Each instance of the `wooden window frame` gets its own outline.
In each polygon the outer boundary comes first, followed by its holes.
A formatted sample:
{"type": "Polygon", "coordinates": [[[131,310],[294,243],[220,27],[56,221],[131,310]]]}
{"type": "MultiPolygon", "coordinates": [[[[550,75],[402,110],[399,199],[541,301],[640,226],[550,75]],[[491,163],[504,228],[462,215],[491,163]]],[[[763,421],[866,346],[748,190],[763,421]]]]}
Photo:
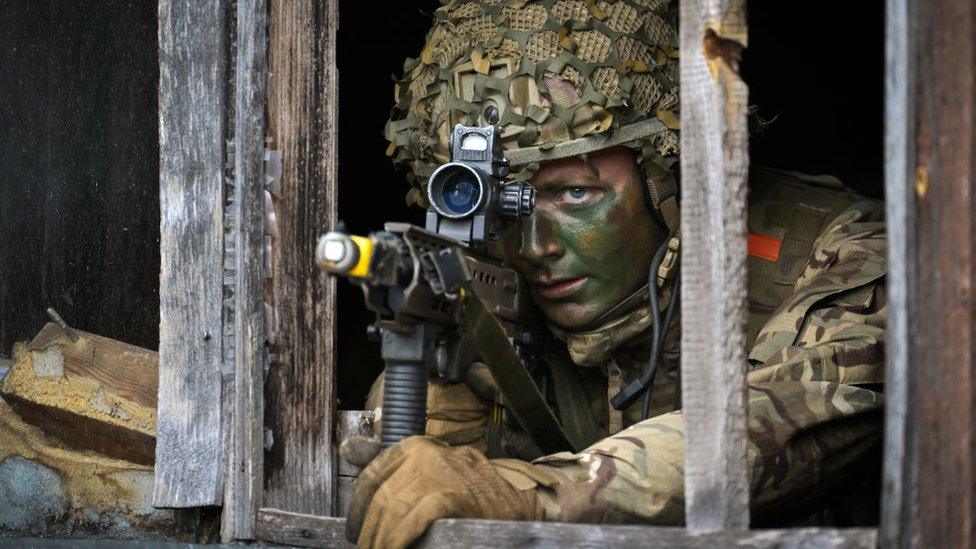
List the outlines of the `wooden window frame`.
{"type": "MultiPolygon", "coordinates": [[[[159,420],[154,505],[177,508],[223,505],[223,540],[258,539],[307,546],[342,546],[343,519],[336,518],[339,469],[336,456],[334,284],[316,273],[312,259],[314,240],[336,220],[337,0],[159,0],[160,91],[161,299],[159,420]],[[272,159],[281,156],[280,176],[272,159]]],[[[533,546],[595,541],[654,547],[704,547],[720,543],[840,545],[854,547],[965,546],[976,537],[976,420],[972,397],[976,375],[976,274],[976,10],[970,0],[886,0],[885,165],[889,247],[886,415],[882,515],[880,529],[794,529],[749,531],[744,328],[746,259],[745,190],[748,168],[746,117],[748,89],[738,76],[737,58],[746,43],[745,0],[681,0],[683,312],[682,370],[686,427],[686,528],[441,520],[433,526],[421,545],[533,546]]]]}

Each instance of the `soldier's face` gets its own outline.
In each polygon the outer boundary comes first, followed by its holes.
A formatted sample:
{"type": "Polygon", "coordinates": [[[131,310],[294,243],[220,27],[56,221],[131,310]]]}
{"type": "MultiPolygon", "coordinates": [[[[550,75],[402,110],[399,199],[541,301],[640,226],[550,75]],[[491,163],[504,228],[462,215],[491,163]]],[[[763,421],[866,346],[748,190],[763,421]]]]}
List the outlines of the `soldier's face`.
{"type": "Polygon", "coordinates": [[[633,154],[627,148],[617,148],[589,155],[589,165],[578,157],[544,164],[530,182],[538,192],[534,213],[505,232],[502,239],[507,259],[529,282],[533,299],[551,323],[565,329],[576,329],[585,327],[646,283],[653,251],[663,238],[664,231],[653,218],[645,201],[633,154]]]}

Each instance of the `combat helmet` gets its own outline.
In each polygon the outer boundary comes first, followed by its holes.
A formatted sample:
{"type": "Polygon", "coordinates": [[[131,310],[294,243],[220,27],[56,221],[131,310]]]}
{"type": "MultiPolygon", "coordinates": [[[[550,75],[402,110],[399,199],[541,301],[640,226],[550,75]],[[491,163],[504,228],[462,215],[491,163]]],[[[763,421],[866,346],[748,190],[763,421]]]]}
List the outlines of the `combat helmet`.
{"type": "Polygon", "coordinates": [[[678,89],[677,14],[671,0],[453,0],[441,3],[419,58],[405,60],[403,77],[395,85],[395,103],[384,133],[390,143],[387,152],[397,167],[405,170],[413,185],[406,201],[425,205],[423,187],[434,169],[450,160],[449,137],[454,124],[483,125],[485,109],[493,104],[498,110],[503,147],[513,169],[510,177],[528,179],[543,161],[585,154],[620,145],[633,149],[646,177],[649,203],[673,235],[679,219],[673,171],[678,151],[678,89]]]}

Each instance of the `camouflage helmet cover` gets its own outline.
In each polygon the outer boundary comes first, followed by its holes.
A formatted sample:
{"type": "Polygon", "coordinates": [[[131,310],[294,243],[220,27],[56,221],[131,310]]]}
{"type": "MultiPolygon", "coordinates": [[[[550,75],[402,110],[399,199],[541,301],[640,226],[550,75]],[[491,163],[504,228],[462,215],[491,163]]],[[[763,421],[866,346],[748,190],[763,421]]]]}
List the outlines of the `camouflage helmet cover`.
{"type": "MultiPolygon", "coordinates": [[[[512,177],[528,178],[542,161],[578,155],[622,144],[636,150],[639,164],[649,171],[667,172],[675,161],[678,150],[678,75],[676,15],[668,0],[540,0],[451,0],[435,11],[435,21],[419,59],[406,59],[403,77],[395,84],[395,103],[385,133],[390,145],[387,151],[398,168],[406,169],[414,185],[407,202],[424,203],[419,189],[437,166],[450,160],[448,139],[454,124],[481,125],[485,109],[491,104],[499,109],[503,148],[514,169],[512,177]]],[[[650,199],[657,209],[658,196],[650,199]]]]}

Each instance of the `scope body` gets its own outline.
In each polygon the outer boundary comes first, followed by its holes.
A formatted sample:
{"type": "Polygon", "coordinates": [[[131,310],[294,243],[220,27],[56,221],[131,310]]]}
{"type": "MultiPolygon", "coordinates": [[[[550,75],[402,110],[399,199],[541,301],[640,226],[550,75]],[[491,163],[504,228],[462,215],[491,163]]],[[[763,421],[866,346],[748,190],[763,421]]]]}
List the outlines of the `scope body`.
{"type": "Polygon", "coordinates": [[[496,240],[506,221],[513,221],[531,214],[535,200],[535,189],[523,181],[506,182],[504,178],[508,173],[508,163],[502,154],[501,145],[496,126],[472,127],[457,124],[451,135],[452,160],[438,167],[428,180],[427,191],[428,209],[425,226],[427,230],[455,239],[464,245],[481,248],[496,240]]]}

